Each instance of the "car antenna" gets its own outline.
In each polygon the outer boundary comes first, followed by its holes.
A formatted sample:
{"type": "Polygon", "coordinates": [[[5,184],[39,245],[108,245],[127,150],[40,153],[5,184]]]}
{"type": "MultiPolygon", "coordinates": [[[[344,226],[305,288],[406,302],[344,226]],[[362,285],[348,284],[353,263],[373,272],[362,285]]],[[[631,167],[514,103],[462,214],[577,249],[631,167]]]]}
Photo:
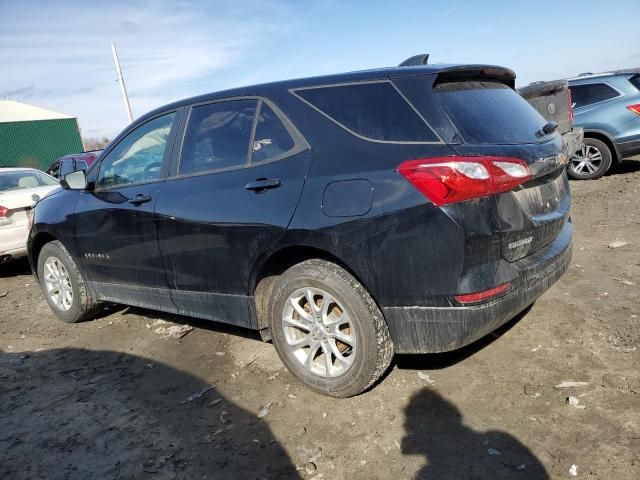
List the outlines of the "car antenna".
{"type": "Polygon", "coordinates": [[[412,66],[427,65],[429,56],[429,54],[421,54],[410,57],[399,64],[399,67],[412,66]]]}

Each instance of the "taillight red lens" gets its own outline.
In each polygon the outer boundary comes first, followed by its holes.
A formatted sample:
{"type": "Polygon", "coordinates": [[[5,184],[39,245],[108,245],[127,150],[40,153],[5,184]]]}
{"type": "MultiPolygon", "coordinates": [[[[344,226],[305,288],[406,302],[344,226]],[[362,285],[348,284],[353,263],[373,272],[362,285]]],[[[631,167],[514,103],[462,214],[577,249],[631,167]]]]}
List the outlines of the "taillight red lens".
{"type": "Polygon", "coordinates": [[[640,104],[633,104],[635,105],[630,105],[626,107],[627,109],[636,114],[640,115],[640,104]]]}
{"type": "Polygon", "coordinates": [[[506,157],[467,157],[453,156],[412,160],[402,163],[398,168],[398,172],[403,176],[434,203],[438,206],[508,191],[525,182],[531,178],[531,174],[527,165],[523,160],[506,157]]]}
{"type": "Polygon", "coordinates": [[[8,215],[9,210],[5,207],[0,205],[0,226],[7,225],[12,223],[11,219],[8,215]]]}
{"type": "Polygon", "coordinates": [[[481,301],[490,299],[501,295],[505,293],[510,289],[511,285],[510,283],[506,283],[488,290],[469,294],[458,295],[454,297],[457,301],[464,304],[469,303],[476,303],[481,301]]]}

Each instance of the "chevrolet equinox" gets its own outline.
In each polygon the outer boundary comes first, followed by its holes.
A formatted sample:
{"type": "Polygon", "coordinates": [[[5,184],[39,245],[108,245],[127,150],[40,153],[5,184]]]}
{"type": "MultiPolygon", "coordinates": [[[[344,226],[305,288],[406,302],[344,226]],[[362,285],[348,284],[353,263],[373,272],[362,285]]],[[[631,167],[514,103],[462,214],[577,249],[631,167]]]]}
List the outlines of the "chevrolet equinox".
{"type": "Polygon", "coordinates": [[[310,388],[338,398],[356,395],[371,386],[386,371],[395,353],[443,352],[456,349],[483,337],[529,306],[565,272],[571,257],[572,225],[569,216],[570,197],[566,171],[568,157],[559,134],[514,89],[515,74],[507,68],[481,65],[416,65],[301,79],[240,88],[179,101],[148,113],[123,130],[87,171],[70,172],[62,181],[63,188],[39,202],[34,210],[28,244],[30,262],[52,311],[65,322],[77,322],[92,317],[101,302],[115,302],[258,329],[263,339],[272,341],[285,367],[310,388]]]}

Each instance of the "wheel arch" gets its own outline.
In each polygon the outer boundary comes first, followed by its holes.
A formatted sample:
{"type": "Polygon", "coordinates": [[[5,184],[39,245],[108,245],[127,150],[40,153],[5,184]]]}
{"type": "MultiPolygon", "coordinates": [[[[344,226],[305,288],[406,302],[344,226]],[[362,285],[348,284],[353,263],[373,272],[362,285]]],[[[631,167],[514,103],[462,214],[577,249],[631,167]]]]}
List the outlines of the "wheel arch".
{"type": "Polygon", "coordinates": [[[289,268],[304,261],[312,259],[321,259],[335,264],[345,269],[350,274],[371,294],[367,286],[348,264],[332,252],[316,246],[306,245],[289,245],[276,250],[264,258],[252,272],[249,285],[249,294],[254,296],[255,316],[258,328],[261,332],[269,327],[268,312],[268,302],[276,279],[289,268]]]}
{"type": "Polygon", "coordinates": [[[612,163],[619,164],[622,160],[622,156],[618,150],[616,142],[613,138],[609,133],[602,130],[590,129],[584,129],[584,138],[591,138],[599,140],[603,142],[610,149],[612,157],[612,163]]]}
{"type": "Polygon", "coordinates": [[[33,238],[30,242],[30,249],[29,247],[28,252],[29,260],[34,274],[38,279],[38,268],[37,270],[39,256],[42,249],[47,243],[58,240],[55,236],[48,232],[38,232],[33,238]]]}

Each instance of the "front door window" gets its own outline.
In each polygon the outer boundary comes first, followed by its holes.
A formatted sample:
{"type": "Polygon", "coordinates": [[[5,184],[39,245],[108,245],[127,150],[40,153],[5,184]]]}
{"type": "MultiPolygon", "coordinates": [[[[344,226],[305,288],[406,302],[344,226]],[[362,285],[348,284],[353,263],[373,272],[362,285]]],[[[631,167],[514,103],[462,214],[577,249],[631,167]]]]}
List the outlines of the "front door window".
{"type": "Polygon", "coordinates": [[[175,112],[151,120],[131,132],[110,151],[101,164],[96,187],[101,188],[109,188],[151,181],[159,179],[169,135],[175,116],[175,112]]]}

